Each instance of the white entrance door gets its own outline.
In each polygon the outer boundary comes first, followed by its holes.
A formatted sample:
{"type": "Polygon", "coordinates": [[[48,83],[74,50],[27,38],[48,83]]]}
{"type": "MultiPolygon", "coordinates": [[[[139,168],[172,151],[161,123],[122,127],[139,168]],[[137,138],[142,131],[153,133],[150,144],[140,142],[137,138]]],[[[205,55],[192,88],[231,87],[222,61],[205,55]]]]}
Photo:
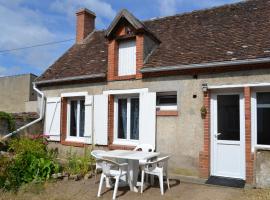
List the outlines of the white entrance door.
{"type": "Polygon", "coordinates": [[[245,144],[244,139],[244,102],[243,95],[239,93],[233,93],[229,94],[213,94],[211,101],[211,142],[211,175],[243,179],[245,179],[245,144]]]}

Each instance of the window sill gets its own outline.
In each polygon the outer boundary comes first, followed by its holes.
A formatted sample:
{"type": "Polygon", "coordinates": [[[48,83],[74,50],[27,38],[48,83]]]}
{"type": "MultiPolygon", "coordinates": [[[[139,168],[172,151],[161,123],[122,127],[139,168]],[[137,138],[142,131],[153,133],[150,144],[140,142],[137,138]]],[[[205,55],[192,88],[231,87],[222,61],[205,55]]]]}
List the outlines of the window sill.
{"type": "Polygon", "coordinates": [[[126,75],[122,76],[114,76],[114,80],[125,80],[136,79],[136,75],[126,75]]]}
{"type": "Polygon", "coordinates": [[[168,111],[164,110],[160,110],[156,112],[156,116],[178,116],[178,111],[166,110],[168,111]]]}
{"type": "Polygon", "coordinates": [[[61,144],[67,146],[81,147],[85,147],[87,144],[80,142],[65,141],[61,141],[61,144]]]}
{"type": "Polygon", "coordinates": [[[116,144],[112,144],[107,147],[111,150],[132,150],[136,147],[135,146],[121,145],[116,144]]]}

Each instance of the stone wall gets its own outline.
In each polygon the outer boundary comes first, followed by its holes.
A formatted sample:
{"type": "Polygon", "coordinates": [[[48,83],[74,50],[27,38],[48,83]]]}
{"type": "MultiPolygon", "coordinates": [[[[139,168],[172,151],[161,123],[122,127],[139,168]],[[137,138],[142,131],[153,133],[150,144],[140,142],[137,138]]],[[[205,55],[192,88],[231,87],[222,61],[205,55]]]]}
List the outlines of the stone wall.
{"type": "Polygon", "coordinates": [[[257,150],[256,155],[256,162],[255,160],[256,165],[255,169],[256,179],[256,186],[259,188],[270,188],[270,151],[268,150],[257,150]]]}
{"type": "MultiPolygon", "coordinates": [[[[17,129],[35,120],[39,117],[37,113],[15,113],[11,115],[14,117],[15,121],[15,129],[17,129]]],[[[19,132],[21,133],[18,134],[23,135],[30,135],[39,134],[43,134],[43,121],[41,121],[19,132]]],[[[6,135],[10,132],[8,129],[8,124],[7,120],[0,120],[0,136],[2,136],[6,135]]]]}

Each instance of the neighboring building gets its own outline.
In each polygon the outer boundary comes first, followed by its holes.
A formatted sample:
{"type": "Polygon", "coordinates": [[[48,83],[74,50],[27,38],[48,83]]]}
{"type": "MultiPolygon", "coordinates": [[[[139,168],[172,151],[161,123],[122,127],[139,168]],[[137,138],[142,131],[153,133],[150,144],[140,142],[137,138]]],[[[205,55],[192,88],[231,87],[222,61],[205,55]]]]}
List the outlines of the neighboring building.
{"type": "Polygon", "coordinates": [[[0,77],[0,111],[4,111],[10,113],[32,112],[37,112],[37,95],[35,91],[33,89],[33,82],[37,77],[36,75],[32,74],[24,74],[20,75],[16,75],[12,76],[0,77]]]}
{"type": "Polygon", "coordinates": [[[45,94],[47,101],[46,105],[45,132],[59,149],[68,146],[82,147],[93,142],[98,146],[110,149],[131,149],[139,143],[152,144],[159,152],[171,154],[170,169],[172,173],[188,174],[207,178],[211,175],[243,179],[248,183],[254,182],[256,156],[255,151],[260,148],[270,148],[270,123],[268,123],[270,102],[270,0],[251,0],[239,3],[188,13],[144,21],[140,21],[126,10],[122,10],[116,17],[106,31],[95,30],[95,14],[85,8],[77,13],[77,35],[75,44],[37,79],[36,84],[45,94]]]}

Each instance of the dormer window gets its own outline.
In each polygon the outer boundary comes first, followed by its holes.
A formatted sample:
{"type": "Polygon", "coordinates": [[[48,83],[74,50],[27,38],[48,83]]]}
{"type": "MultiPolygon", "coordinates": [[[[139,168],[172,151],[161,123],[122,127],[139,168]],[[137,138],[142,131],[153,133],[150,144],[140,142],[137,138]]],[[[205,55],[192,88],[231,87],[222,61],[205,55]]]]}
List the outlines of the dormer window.
{"type": "Polygon", "coordinates": [[[119,41],[118,60],[118,76],[136,75],[136,40],[134,39],[131,40],[127,40],[119,41]]]}

